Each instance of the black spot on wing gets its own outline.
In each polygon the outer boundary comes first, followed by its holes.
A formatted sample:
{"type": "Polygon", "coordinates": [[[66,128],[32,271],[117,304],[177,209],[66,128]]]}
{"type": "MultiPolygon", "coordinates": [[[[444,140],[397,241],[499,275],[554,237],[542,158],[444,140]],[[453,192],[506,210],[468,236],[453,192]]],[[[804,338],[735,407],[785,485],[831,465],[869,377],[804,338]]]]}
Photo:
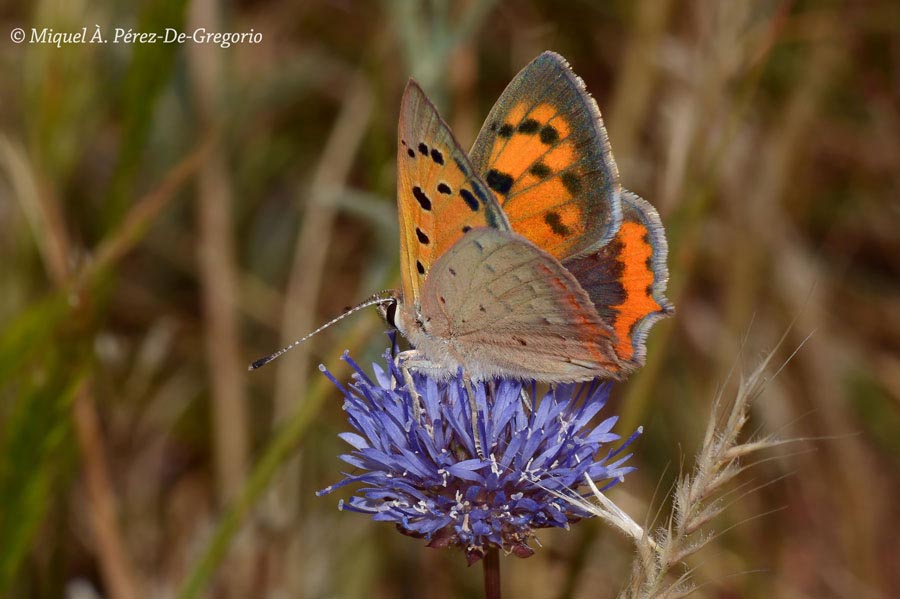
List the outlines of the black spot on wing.
{"type": "Polygon", "coordinates": [[[425,268],[424,266],[421,262],[417,260],[416,263],[416,267],[419,274],[424,275],[425,273],[425,268]]]}
{"type": "Polygon", "coordinates": [[[436,164],[443,165],[444,161],[443,156],[441,152],[435,148],[431,148],[430,155],[432,159],[436,164]]]}
{"type": "Polygon", "coordinates": [[[637,326],[642,318],[631,323],[629,330],[628,335],[631,339],[633,344],[634,339],[633,339],[636,326],[637,326]]]}
{"type": "Polygon", "coordinates": [[[471,229],[471,227],[467,225],[466,225],[462,227],[462,231],[464,234],[470,231],[471,229]]]}
{"type": "Polygon", "coordinates": [[[535,176],[542,179],[547,177],[551,173],[551,169],[547,165],[542,162],[538,162],[529,169],[530,173],[535,176]]]}
{"type": "Polygon", "coordinates": [[[420,243],[424,245],[429,245],[430,241],[429,237],[417,227],[416,227],[415,231],[418,239],[420,243]]]}
{"type": "Polygon", "coordinates": [[[495,169],[490,169],[486,175],[485,181],[490,188],[499,193],[503,194],[507,194],[511,188],[514,181],[511,176],[495,169]]]}
{"type": "Polygon", "coordinates": [[[418,186],[414,186],[412,190],[415,198],[418,202],[423,210],[430,211],[432,207],[431,201],[423,191],[418,186]]]}
{"type": "Polygon", "coordinates": [[[442,182],[438,184],[437,188],[438,192],[445,195],[449,195],[452,193],[452,189],[445,183],[442,182]]]}
{"type": "Polygon", "coordinates": [[[540,123],[534,119],[530,118],[525,120],[520,123],[517,129],[519,132],[527,134],[533,134],[538,131],[540,127],[540,123]]]}
{"type": "Polygon", "coordinates": [[[425,156],[429,155],[428,154],[428,149],[427,145],[423,143],[419,143],[418,145],[418,149],[421,154],[425,156]]]}
{"type": "Polygon", "coordinates": [[[574,196],[578,194],[581,190],[582,185],[581,178],[576,173],[570,172],[566,172],[561,175],[561,180],[565,188],[574,196]]]}
{"type": "Polygon", "coordinates": [[[415,153],[413,149],[411,148],[407,148],[407,153],[410,158],[415,158],[415,153]]]}
{"type": "Polygon", "coordinates": [[[498,135],[500,137],[507,138],[511,137],[514,131],[513,125],[506,123],[499,128],[498,135]]]}
{"type": "Polygon", "coordinates": [[[560,236],[568,236],[571,232],[569,227],[562,223],[559,213],[554,211],[550,211],[545,214],[544,219],[545,223],[549,226],[554,233],[560,236]]]}
{"type": "Polygon", "coordinates": [[[543,126],[540,130],[540,140],[545,144],[550,145],[555,143],[559,139],[559,135],[557,130],[551,125],[548,124],[543,126]]]}
{"type": "Polygon", "coordinates": [[[607,267],[611,277],[617,280],[621,279],[624,273],[625,265],[621,258],[624,249],[624,245],[621,240],[615,239],[595,254],[596,259],[598,262],[605,262],[611,265],[607,267]]]}
{"type": "Polygon", "coordinates": [[[461,197],[472,211],[477,211],[479,207],[479,203],[472,193],[466,189],[461,189],[459,193],[461,197]]]}

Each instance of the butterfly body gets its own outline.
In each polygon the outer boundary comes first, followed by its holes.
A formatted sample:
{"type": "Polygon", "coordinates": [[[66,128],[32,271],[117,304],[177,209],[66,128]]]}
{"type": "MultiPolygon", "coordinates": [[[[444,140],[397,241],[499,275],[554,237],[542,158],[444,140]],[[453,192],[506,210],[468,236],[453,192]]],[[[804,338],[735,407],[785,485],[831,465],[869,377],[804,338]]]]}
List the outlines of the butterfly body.
{"type": "Polygon", "coordinates": [[[649,203],[622,189],[598,108],[581,81],[559,55],[547,51],[526,67],[508,86],[487,119],[469,156],[465,153],[420,87],[411,80],[403,96],[398,134],[398,201],[401,237],[401,288],[394,293],[394,302],[380,306],[382,313],[416,348],[406,358],[407,367],[439,379],[455,376],[460,368],[469,379],[514,378],[556,383],[605,378],[622,379],[644,362],[644,340],[652,323],[674,310],[664,295],[667,279],[665,234],[658,216],[649,203]]]}

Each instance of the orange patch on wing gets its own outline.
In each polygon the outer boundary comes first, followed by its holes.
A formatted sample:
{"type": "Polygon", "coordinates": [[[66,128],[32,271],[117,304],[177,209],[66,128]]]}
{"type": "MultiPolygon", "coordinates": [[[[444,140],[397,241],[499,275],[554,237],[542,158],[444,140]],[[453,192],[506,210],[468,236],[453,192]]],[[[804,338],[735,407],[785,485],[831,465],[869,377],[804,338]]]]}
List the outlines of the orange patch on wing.
{"type": "Polygon", "coordinates": [[[528,114],[528,118],[532,118],[536,120],[541,124],[545,124],[553,118],[559,112],[554,106],[545,103],[537,106],[528,114]]]}
{"type": "Polygon", "coordinates": [[[528,106],[524,102],[518,104],[512,108],[509,112],[507,116],[507,122],[515,125],[519,123],[525,116],[528,110],[528,106]]]}
{"type": "Polygon", "coordinates": [[[556,129],[561,140],[562,139],[568,137],[571,131],[567,118],[565,116],[557,114],[557,115],[550,119],[548,123],[556,129]]]}
{"type": "Polygon", "coordinates": [[[558,258],[566,255],[584,232],[584,227],[580,208],[575,204],[566,204],[561,206],[551,207],[546,207],[537,214],[511,222],[515,230],[548,253],[558,258]]]}
{"type": "MultiPolygon", "coordinates": [[[[543,179],[526,170],[519,178],[515,180],[508,195],[512,196],[520,193],[524,190],[540,184],[543,179]]],[[[498,201],[500,201],[502,205],[507,203],[504,198],[498,198],[498,201]]]]}
{"type": "Polygon", "coordinates": [[[546,146],[541,143],[538,136],[519,133],[515,133],[507,140],[498,139],[495,145],[496,159],[492,159],[492,168],[510,176],[515,180],[522,176],[541,156],[546,150],[546,146]],[[507,142],[500,152],[497,146],[502,145],[502,141],[507,142]]]}
{"type": "Polygon", "coordinates": [[[583,224],[581,216],[582,214],[580,207],[575,204],[569,204],[557,207],[552,210],[560,216],[561,225],[569,229],[572,234],[577,234],[582,231],[583,224]]]}
{"type": "Polygon", "coordinates": [[[563,140],[570,134],[571,130],[565,117],[559,115],[557,108],[550,104],[541,104],[528,111],[525,103],[519,103],[509,112],[505,121],[497,124],[499,128],[505,125],[515,128],[511,136],[505,137],[499,134],[494,142],[488,163],[494,168],[516,179],[520,178],[528,168],[538,161],[547,150],[548,144],[541,140],[540,127],[550,124],[556,132],[557,140],[563,140]],[[526,132],[519,131],[518,127],[525,121],[536,121],[538,126],[526,132]]]}
{"type": "Polygon", "coordinates": [[[564,170],[575,162],[578,158],[578,153],[574,146],[571,142],[564,142],[550,150],[540,159],[554,173],[564,170]]]}
{"type": "MultiPolygon", "coordinates": [[[[558,177],[545,180],[522,192],[517,193],[503,204],[511,223],[533,215],[542,214],[556,205],[564,203],[570,200],[571,196],[560,179],[558,177]]],[[[527,237],[529,235],[522,233],[527,237]]]]}
{"type": "Polygon", "coordinates": [[[649,314],[660,310],[661,306],[653,298],[649,291],[654,282],[654,273],[648,266],[648,261],[652,256],[652,248],[645,238],[647,230],[644,225],[634,222],[624,222],[616,237],[622,244],[623,248],[619,258],[624,267],[620,281],[625,292],[625,300],[620,304],[612,307],[618,312],[614,325],[618,340],[615,348],[619,357],[624,360],[630,359],[634,352],[631,336],[631,329],[636,323],[649,314]]]}

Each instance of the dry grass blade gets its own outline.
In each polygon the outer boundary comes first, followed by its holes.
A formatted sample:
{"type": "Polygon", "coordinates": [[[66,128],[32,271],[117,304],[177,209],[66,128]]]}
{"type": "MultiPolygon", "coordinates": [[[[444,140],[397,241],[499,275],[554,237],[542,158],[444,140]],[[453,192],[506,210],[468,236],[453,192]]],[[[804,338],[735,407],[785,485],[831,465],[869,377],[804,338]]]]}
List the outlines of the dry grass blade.
{"type": "MultiPolygon", "coordinates": [[[[208,158],[199,169],[197,183],[198,254],[203,296],[207,374],[213,394],[212,410],[215,423],[215,464],[221,502],[232,499],[243,485],[248,468],[249,440],[246,428],[247,413],[239,339],[239,325],[237,317],[238,275],[232,217],[234,196],[227,157],[219,144],[211,147],[208,158]]],[[[196,109],[204,128],[215,132],[221,118],[221,106],[217,98],[225,96],[223,55],[210,46],[198,44],[189,47],[192,85],[196,92],[196,109]]],[[[222,22],[218,4],[207,0],[192,2],[190,20],[197,28],[207,23],[222,22]]]]}
{"type": "MultiPolygon", "coordinates": [[[[296,243],[282,317],[283,345],[315,328],[315,306],[326,278],[326,261],[331,247],[338,210],[335,204],[335,195],[345,184],[363,140],[373,109],[372,95],[367,80],[358,74],[347,89],[343,103],[308,190],[310,201],[305,205],[302,224],[296,243]]],[[[289,362],[284,361],[279,365],[274,396],[273,426],[280,426],[295,412],[298,398],[307,398],[309,344],[300,344],[289,362]]],[[[295,457],[283,470],[271,489],[263,516],[266,523],[276,529],[289,530],[299,511],[300,467],[299,457],[295,457]]],[[[302,552],[295,536],[287,535],[286,547],[279,546],[276,552],[284,555],[296,555],[302,552]]],[[[299,583],[291,579],[287,584],[299,583]]],[[[300,576],[298,572],[289,575],[300,576]]]]}
{"type": "Polygon", "coordinates": [[[597,503],[585,498],[576,492],[563,493],[550,489],[546,489],[549,493],[572,504],[585,511],[594,514],[621,531],[639,544],[644,538],[652,549],[657,549],[656,542],[648,536],[645,530],[613,502],[604,495],[589,476],[585,475],[586,482],[596,499],[597,503]]]}
{"type": "Polygon", "coordinates": [[[75,427],[82,456],[87,494],[91,507],[89,514],[93,527],[100,566],[111,597],[127,599],[140,597],[138,577],[126,548],[125,540],[117,522],[118,502],[110,476],[110,471],[96,406],[86,381],[77,393],[73,407],[75,427]]]}
{"type": "MultiPolygon", "coordinates": [[[[749,376],[741,378],[735,397],[730,405],[724,401],[724,390],[720,390],[714,402],[702,446],[697,456],[692,472],[680,479],[671,495],[673,505],[667,526],[657,531],[655,539],[648,535],[631,535],[636,541],[638,551],[632,565],[632,577],[619,596],[625,598],[669,598],[686,596],[696,589],[691,580],[692,569],[684,569],[673,582],[669,582],[670,572],[719,536],[705,527],[729,505],[724,500],[728,493],[722,492],[746,467],[739,460],[753,453],[788,442],[770,435],[741,443],[740,438],[747,422],[750,406],[758,398],[770,379],[766,373],[777,347],[760,362],[749,376]]],[[[614,518],[610,518],[602,496],[594,490],[603,507],[592,511],[621,529],[620,523],[614,518]]],[[[750,493],[764,487],[765,483],[750,490],[750,493]]]]}

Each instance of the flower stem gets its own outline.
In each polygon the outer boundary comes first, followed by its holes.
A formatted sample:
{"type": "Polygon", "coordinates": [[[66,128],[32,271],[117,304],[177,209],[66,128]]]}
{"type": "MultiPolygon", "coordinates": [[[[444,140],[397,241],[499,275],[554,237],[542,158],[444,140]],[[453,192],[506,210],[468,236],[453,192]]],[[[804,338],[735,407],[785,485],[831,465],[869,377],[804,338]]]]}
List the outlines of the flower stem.
{"type": "Polygon", "coordinates": [[[486,553],[483,559],[485,594],[485,599],[501,599],[500,571],[499,553],[497,548],[489,548],[486,553]]]}

